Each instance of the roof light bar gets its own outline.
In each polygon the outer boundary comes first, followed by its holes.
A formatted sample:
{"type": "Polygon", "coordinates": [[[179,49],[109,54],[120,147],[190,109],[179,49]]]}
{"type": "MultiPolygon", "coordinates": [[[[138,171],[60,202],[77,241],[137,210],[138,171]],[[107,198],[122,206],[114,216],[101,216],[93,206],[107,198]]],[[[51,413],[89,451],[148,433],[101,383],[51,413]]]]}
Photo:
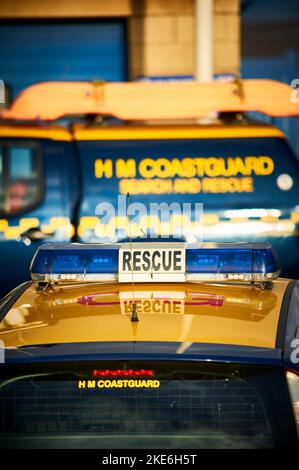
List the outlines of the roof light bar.
{"type": "Polygon", "coordinates": [[[78,244],[74,243],[66,244],[58,244],[54,243],[43,245],[39,248],[34,256],[30,268],[32,280],[49,282],[54,281],[86,281],[113,280],[117,278],[118,266],[118,245],[88,244],[78,244]]]}
{"type": "Polygon", "coordinates": [[[193,248],[187,249],[187,270],[188,280],[247,281],[265,282],[273,280],[279,276],[280,270],[277,260],[271,248],[271,244],[242,244],[226,243],[224,244],[215,244],[215,247],[205,247],[205,243],[200,249],[193,248]]]}
{"type": "Polygon", "coordinates": [[[31,263],[31,276],[33,280],[41,282],[81,282],[115,280],[121,282],[151,282],[204,281],[265,282],[273,280],[279,276],[280,270],[275,256],[269,244],[225,243],[205,243],[198,245],[188,245],[184,243],[164,242],[120,244],[109,245],[103,244],[49,244],[41,246],[37,251],[31,263]]]}

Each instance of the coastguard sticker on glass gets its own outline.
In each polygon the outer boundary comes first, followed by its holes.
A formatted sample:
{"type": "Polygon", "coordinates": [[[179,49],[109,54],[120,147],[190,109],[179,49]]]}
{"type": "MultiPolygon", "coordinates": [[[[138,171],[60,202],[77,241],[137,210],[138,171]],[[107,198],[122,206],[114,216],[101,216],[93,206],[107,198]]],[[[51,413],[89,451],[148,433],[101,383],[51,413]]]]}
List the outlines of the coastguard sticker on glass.
{"type": "Polygon", "coordinates": [[[158,243],[146,244],[146,248],[143,243],[127,243],[121,246],[119,250],[118,270],[119,274],[119,282],[153,282],[184,282],[186,266],[185,243],[172,243],[169,249],[169,243],[158,243]]]}

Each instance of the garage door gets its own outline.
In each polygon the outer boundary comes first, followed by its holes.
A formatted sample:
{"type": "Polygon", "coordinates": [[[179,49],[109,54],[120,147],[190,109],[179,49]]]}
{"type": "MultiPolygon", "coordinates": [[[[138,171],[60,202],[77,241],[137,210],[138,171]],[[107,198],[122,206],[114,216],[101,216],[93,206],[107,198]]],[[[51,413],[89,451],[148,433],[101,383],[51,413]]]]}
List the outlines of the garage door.
{"type": "Polygon", "coordinates": [[[127,80],[127,65],[125,27],[125,20],[100,20],[102,21],[74,22],[40,22],[10,23],[0,24],[0,78],[11,87],[14,96],[24,88],[36,82],[51,80],[91,80],[100,79],[116,81],[127,80]]]}

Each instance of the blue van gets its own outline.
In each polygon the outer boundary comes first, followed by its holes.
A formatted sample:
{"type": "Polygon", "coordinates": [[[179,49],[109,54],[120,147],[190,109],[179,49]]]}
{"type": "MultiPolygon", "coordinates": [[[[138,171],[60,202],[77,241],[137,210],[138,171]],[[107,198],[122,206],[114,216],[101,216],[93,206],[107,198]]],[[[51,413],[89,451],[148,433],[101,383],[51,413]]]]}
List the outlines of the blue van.
{"type": "Polygon", "coordinates": [[[113,223],[122,228],[122,235],[136,238],[153,229],[160,235],[156,219],[130,217],[125,220],[118,216],[119,195],[129,198],[130,204],[142,203],[147,207],[152,203],[203,203],[202,224],[203,232],[199,233],[194,227],[193,237],[201,236],[206,241],[270,241],[279,256],[284,277],[299,277],[299,241],[298,234],[299,212],[299,168],[297,160],[282,132],[271,126],[255,123],[232,123],[224,122],[212,125],[115,123],[108,125],[85,121],[67,126],[52,124],[1,123],[0,128],[0,289],[1,296],[29,277],[29,263],[39,244],[56,241],[103,242],[111,239],[113,223]],[[102,203],[115,208],[115,215],[104,214],[102,203]]]}

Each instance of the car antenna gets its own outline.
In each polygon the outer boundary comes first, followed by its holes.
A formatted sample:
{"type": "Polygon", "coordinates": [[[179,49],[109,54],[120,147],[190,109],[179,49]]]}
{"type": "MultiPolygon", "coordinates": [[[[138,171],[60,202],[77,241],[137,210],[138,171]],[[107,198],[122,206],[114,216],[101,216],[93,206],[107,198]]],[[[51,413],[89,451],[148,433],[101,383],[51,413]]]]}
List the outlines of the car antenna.
{"type": "MultiPolygon", "coordinates": [[[[132,308],[131,321],[132,323],[136,323],[139,322],[138,316],[137,313],[137,308],[135,300],[134,284],[134,280],[133,265],[131,265],[132,267],[132,289],[133,297],[132,308]]],[[[132,241],[131,234],[130,219],[128,219],[129,237],[130,248],[131,254],[131,260],[132,258],[132,241]]],[[[127,196],[127,204],[129,208],[130,202],[130,194],[128,191],[127,196]]]]}

